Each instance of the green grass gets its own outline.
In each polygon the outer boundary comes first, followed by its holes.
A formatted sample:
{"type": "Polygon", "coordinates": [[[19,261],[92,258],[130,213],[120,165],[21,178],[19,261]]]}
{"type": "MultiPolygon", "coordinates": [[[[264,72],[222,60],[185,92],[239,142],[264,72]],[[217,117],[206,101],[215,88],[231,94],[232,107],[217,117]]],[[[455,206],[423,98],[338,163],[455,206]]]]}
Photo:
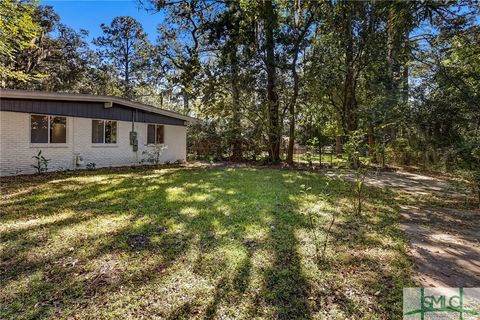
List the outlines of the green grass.
{"type": "Polygon", "coordinates": [[[402,287],[411,285],[411,267],[405,256],[406,244],[399,226],[397,205],[392,193],[369,187],[365,215],[358,220],[349,213],[349,191],[344,181],[314,173],[270,169],[196,168],[171,168],[150,168],[102,170],[90,172],[61,173],[4,180],[2,184],[0,242],[0,252],[2,280],[0,319],[72,318],[85,319],[193,318],[278,319],[314,318],[319,319],[398,319],[401,315],[402,287]],[[325,261],[319,262],[315,254],[315,243],[307,212],[314,216],[314,226],[321,246],[331,215],[337,215],[325,261]],[[312,188],[308,194],[301,193],[301,184],[312,188]]]}

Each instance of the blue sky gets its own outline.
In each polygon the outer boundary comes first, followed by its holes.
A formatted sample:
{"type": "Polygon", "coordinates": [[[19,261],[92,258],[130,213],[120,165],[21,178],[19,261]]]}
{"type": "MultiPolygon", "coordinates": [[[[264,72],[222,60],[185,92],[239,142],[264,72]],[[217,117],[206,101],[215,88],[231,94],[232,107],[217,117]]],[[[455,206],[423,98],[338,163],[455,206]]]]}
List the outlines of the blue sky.
{"type": "Polygon", "coordinates": [[[104,0],[100,1],[90,0],[41,0],[40,5],[51,5],[59,15],[62,23],[76,30],[85,29],[90,32],[89,39],[99,36],[101,33],[100,23],[104,23],[109,24],[114,17],[124,15],[128,15],[133,17],[139,21],[143,26],[150,40],[154,41],[156,37],[156,27],[162,20],[162,14],[153,14],[139,8],[135,0],[120,0],[114,1],[104,0]]]}
{"type": "MultiPolygon", "coordinates": [[[[115,16],[127,15],[131,16],[138,20],[143,26],[150,40],[154,42],[156,38],[156,26],[163,21],[163,14],[158,13],[154,14],[139,8],[136,0],[40,0],[40,5],[52,5],[61,18],[61,22],[76,30],[85,29],[89,31],[89,41],[93,38],[101,35],[100,23],[104,23],[108,24],[115,16]]],[[[475,17],[476,24],[480,24],[480,17],[475,17]]],[[[415,32],[423,32],[426,30],[421,28],[415,32]]]]}

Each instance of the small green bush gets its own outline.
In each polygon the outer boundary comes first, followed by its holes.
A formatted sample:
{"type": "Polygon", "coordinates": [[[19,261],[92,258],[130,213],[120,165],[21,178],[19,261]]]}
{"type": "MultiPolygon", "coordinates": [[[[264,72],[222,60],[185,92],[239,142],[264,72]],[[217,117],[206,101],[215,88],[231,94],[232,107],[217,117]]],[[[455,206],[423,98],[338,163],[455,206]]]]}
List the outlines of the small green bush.
{"type": "Polygon", "coordinates": [[[31,165],[36,171],[39,174],[48,171],[48,164],[50,160],[51,159],[47,159],[42,155],[42,151],[40,149],[36,156],[31,157],[36,160],[35,164],[31,165]]]}

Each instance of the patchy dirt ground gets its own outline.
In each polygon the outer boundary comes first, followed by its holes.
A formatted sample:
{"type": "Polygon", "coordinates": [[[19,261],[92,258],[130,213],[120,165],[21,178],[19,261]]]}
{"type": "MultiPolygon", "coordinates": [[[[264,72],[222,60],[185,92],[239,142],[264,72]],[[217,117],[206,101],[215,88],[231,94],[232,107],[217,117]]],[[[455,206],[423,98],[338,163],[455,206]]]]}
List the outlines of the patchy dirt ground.
{"type": "Polygon", "coordinates": [[[415,267],[415,281],[419,286],[428,287],[480,287],[480,209],[464,209],[466,196],[458,192],[444,180],[422,175],[404,172],[389,172],[379,174],[365,179],[368,184],[401,191],[405,196],[400,196],[400,211],[402,218],[402,224],[411,246],[409,252],[410,257],[415,267]]]}

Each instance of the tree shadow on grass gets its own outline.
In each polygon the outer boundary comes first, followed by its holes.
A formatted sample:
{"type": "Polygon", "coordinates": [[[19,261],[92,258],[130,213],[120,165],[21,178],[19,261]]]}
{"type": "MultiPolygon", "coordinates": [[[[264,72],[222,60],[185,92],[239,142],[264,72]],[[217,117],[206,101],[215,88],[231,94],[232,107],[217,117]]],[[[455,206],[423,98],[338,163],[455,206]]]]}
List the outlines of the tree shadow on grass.
{"type": "Polygon", "coordinates": [[[354,274],[348,274],[348,282],[334,293],[334,301],[337,301],[339,308],[347,314],[354,313],[360,317],[367,317],[369,310],[373,310],[375,314],[382,318],[401,317],[402,289],[413,285],[411,278],[411,265],[406,257],[407,242],[400,225],[399,208],[396,198],[396,194],[390,190],[371,186],[365,186],[365,198],[364,209],[361,216],[354,215],[352,211],[348,212],[348,206],[343,217],[332,229],[332,237],[335,250],[329,268],[341,270],[355,270],[354,274]]]}
{"type": "MultiPolygon", "coordinates": [[[[269,173],[264,171],[260,177],[251,172],[216,170],[199,170],[180,173],[174,171],[158,174],[149,170],[119,177],[105,173],[107,180],[101,183],[94,181],[84,184],[80,190],[69,192],[70,183],[52,183],[43,179],[33,186],[38,189],[35,193],[27,196],[12,197],[2,218],[11,222],[23,218],[16,208],[25,208],[34,203],[29,212],[28,216],[39,218],[57,214],[61,210],[71,210],[80,214],[61,219],[8,230],[3,239],[8,240],[10,247],[2,262],[2,282],[10,288],[23,279],[39,278],[34,281],[28,280],[19,291],[3,295],[2,300],[9,304],[3,311],[6,317],[21,313],[27,318],[38,318],[73,313],[93,296],[97,299],[121,292],[123,286],[139,288],[145,287],[163,277],[166,270],[181,263],[190,250],[194,249],[210,256],[214,255],[230,243],[243,248],[247,253],[238,265],[226,269],[235,270],[233,278],[221,270],[213,271],[215,278],[222,275],[229,284],[224,290],[224,282],[218,282],[208,305],[202,304],[208,317],[215,315],[218,306],[225,303],[223,297],[228,297],[227,302],[241,301],[244,292],[248,290],[252,269],[251,257],[255,249],[250,242],[247,226],[252,225],[269,228],[271,224],[266,222],[271,215],[275,221],[274,203],[262,203],[262,199],[244,193],[244,182],[249,182],[250,194],[262,192],[269,197],[276,196],[264,188],[275,178],[269,173]],[[92,234],[82,229],[52,252],[29,259],[21,258],[40,250],[44,251],[48,242],[61,242],[55,235],[70,229],[108,219],[113,216],[131,220],[117,228],[105,229],[92,234]],[[111,257],[119,257],[120,261],[111,263],[115,276],[96,274],[92,264],[105,262],[108,268],[111,257]],[[156,238],[155,242],[150,241],[145,248],[131,248],[127,242],[130,235],[141,235],[151,239],[156,238]],[[27,235],[41,231],[46,238],[44,242],[26,241],[27,235]],[[121,265],[125,257],[136,262],[137,270],[127,272],[128,265],[121,265]],[[160,257],[142,265],[139,258],[160,257]],[[84,280],[91,272],[93,280],[84,280]],[[22,300],[27,291],[30,295],[28,299],[22,300]],[[42,194],[42,188],[47,188],[47,194],[42,194]],[[188,215],[189,210],[198,212],[188,215]],[[175,198],[175,191],[181,195],[175,198]]],[[[300,302],[307,297],[305,289],[291,289],[286,286],[303,284],[295,250],[296,243],[286,238],[293,238],[293,226],[288,227],[281,223],[273,222],[285,235],[271,234],[271,239],[264,240],[277,258],[274,267],[264,273],[268,289],[274,292],[273,297],[265,300],[276,307],[280,318],[305,312],[305,303],[300,302]],[[285,307],[285,301],[289,301],[292,294],[294,303],[285,307]],[[282,278],[295,276],[294,280],[282,278]]],[[[180,310],[171,310],[171,316],[190,313],[192,302],[183,304],[180,310]]],[[[222,262],[228,266],[229,260],[224,258],[222,262]]],[[[67,180],[75,176],[67,175],[67,180]]],[[[58,175],[51,178],[59,180],[58,175]]]]}
{"type": "MultiPolygon", "coordinates": [[[[291,196],[298,194],[300,184],[312,185],[312,193],[335,193],[327,200],[332,206],[347,194],[341,181],[313,174],[272,170],[230,169],[183,169],[157,170],[153,169],[74,174],[29,183],[25,188],[35,187],[37,193],[10,197],[4,217],[9,221],[25,222],[19,209],[29,208],[28,216],[32,219],[54,216],[64,209],[78,214],[61,219],[12,228],[3,236],[7,241],[6,254],[2,255],[2,277],[11,292],[2,296],[6,318],[19,314],[27,318],[82,316],[103,317],[106,308],[113,312],[124,312],[114,305],[115,298],[125,305],[125,313],[132,303],[136,309],[143,309],[161,318],[223,317],[225,312],[241,312],[244,317],[267,317],[280,319],[309,318],[322,307],[321,291],[312,282],[319,280],[305,274],[305,255],[298,250],[303,246],[297,232],[310,229],[297,198],[291,196]],[[173,285],[174,293],[164,298],[169,303],[178,295],[183,297],[174,303],[152,309],[150,303],[159,290],[173,285]],[[148,238],[142,246],[128,244],[132,236],[148,238]],[[119,219],[118,225],[108,227],[109,219],[119,219]],[[68,233],[75,232],[70,238],[61,239],[58,235],[68,233]],[[71,189],[78,181],[77,176],[82,182],[81,188],[71,189]],[[39,250],[45,254],[24,259],[39,250]],[[103,223],[108,226],[97,230],[95,226],[103,223]],[[51,245],[59,247],[50,252],[46,249],[51,245]],[[325,190],[326,181],[330,181],[330,191],[325,190]],[[10,289],[23,282],[17,291],[10,289]]],[[[341,243],[348,229],[348,218],[334,229],[334,242],[352,250],[379,245],[365,233],[361,242],[341,243]]],[[[348,314],[355,311],[358,304],[348,295],[334,294],[344,312],[348,314]]],[[[360,262],[353,257],[350,262],[328,265],[318,272],[332,273],[360,262]]],[[[386,264],[379,271],[381,283],[393,280],[386,264]]],[[[377,214],[376,227],[389,228],[392,222],[377,214]]],[[[375,279],[365,279],[359,286],[370,287],[375,279]]],[[[366,261],[366,271],[374,270],[375,261],[366,261]]],[[[374,304],[386,301],[371,294],[374,304]]],[[[333,285],[325,293],[337,292],[333,285]]],[[[325,228],[322,220],[317,228],[325,228]]]]}
{"type": "Polygon", "coordinates": [[[266,282],[263,294],[262,295],[266,298],[266,302],[275,306],[277,311],[277,319],[305,319],[310,318],[310,306],[308,302],[309,292],[310,292],[307,281],[303,275],[303,271],[300,264],[300,258],[296,248],[299,242],[295,239],[294,230],[294,226],[288,225],[279,219],[274,225],[275,229],[272,232],[272,237],[274,244],[275,258],[273,266],[269,267],[264,271],[264,275],[266,282]]]}

